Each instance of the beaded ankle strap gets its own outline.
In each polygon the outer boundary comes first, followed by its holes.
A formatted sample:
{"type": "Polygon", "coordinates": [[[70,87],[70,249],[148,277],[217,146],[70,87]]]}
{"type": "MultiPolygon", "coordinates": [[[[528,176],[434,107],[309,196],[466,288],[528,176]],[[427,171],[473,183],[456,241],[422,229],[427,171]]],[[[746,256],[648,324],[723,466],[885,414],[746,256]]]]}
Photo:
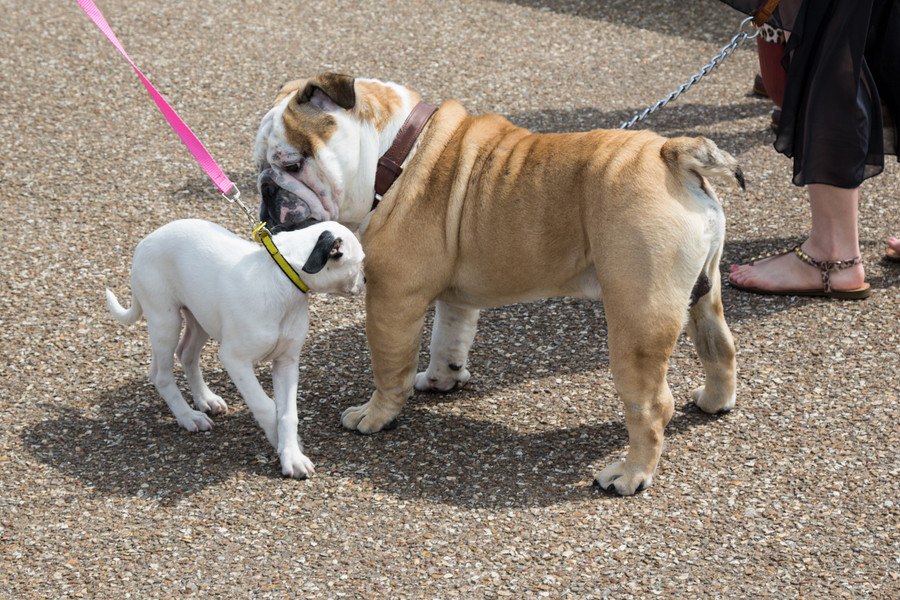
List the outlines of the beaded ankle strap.
{"type": "Polygon", "coordinates": [[[820,261],[811,257],[802,250],[800,245],[796,245],[792,251],[802,262],[817,268],[821,271],[823,286],[825,293],[831,292],[830,273],[846,269],[862,263],[861,255],[848,260],[830,261],[820,261]]]}

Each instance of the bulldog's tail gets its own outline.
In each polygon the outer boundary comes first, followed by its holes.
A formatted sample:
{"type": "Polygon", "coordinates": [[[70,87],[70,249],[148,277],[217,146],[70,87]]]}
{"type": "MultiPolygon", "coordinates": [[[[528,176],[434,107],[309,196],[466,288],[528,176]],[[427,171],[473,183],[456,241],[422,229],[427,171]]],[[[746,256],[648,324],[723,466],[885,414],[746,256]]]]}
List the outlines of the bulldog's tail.
{"type": "Polygon", "coordinates": [[[106,290],[106,303],[109,310],[113,317],[118,321],[124,324],[134,324],[142,315],[142,308],[137,298],[132,297],[132,304],[131,308],[126,310],[119,302],[115,294],[108,288],[106,290]]]}
{"type": "Polygon", "coordinates": [[[715,143],[704,137],[680,137],[667,140],[659,153],[674,175],[679,176],[690,174],[715,180],[724,180],[731,181],[733,177],[742,189],[746,188],[743,174],[735,158],[728,153],[718,148],[715,143]]]}

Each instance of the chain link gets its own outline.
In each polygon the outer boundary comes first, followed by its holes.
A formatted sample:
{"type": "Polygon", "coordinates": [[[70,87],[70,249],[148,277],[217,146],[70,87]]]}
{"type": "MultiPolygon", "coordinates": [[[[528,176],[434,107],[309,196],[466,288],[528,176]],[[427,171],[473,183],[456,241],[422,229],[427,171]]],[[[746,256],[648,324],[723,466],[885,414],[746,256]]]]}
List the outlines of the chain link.
{"type": "Polygon", "coordinates": [[[662,99],[653,105],[641,111],[628,120],[621,123],[618,129],[628,129],[674,100],[711,72],[726,58],[733,53],[740,44],[747,40],[756,38],[760,34],[760,29],[755,28],[751,31],[747,31],[747,25],[753,22],[753,17],[749,17],[741,22],[738,33],[734,35],[730,42],[721,49],[717,54],[713,56],[710,62],[704,66],[685,83],[662,99]]]}

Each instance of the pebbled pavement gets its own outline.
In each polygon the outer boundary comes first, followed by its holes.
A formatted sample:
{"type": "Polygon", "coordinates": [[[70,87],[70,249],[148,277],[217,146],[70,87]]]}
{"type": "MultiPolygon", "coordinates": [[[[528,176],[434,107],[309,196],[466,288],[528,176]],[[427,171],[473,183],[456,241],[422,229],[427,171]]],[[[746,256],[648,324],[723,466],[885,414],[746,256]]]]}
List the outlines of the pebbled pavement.
{"type": "MultiPolygon", "coordinates": [[[[689,342],[683,339],[671,361],[670,382],[678,404],[654,487],[631,499],[609,498],[591,487],[592,476],[626,449],[625,429],[610,377],[602,308],[589,302],[561,299],[486,311],[471,358],[472,383],[458,394],[414,397],[393,431],[365,438],[340,429],[339,412],[369,396],[371,385],[362,301],[316,297],[301,372],[300,430],[317,474],[304,483],[280,478],[275,457],[209,347],[205,356],[210,383],[234,408],[209,434],[180,431],[146,378],[149,348],[142,324],[128,329],[107,318],[103,286],[126,291],[131,251],[142,236],[175,217],[204,217],[243,233],[245,220],[221,201],[166,126],[136,78],[72,2],[1,2],[0,181],[3,189],[0,323],[0,598],[141,598],[181,596],[223,598],[358,598],[893,597],[900,594],[898,520],[898,390],[900,386],[900,268],[879,262],[885,236],[900,233],[900,170],[892,158],[882,175],[864,184],[859,228],[872,298],[856,303],[751,296],[725,288],[726,314],[739,346],[739,396],[736,410],[721,418],[700,414],[687,403],[702,374],[689,342]]],[[[259,118],[283,80],[325,69],[404,82],[432,101],[455,97],[475,112],[496,111],[542,132],[612,127],[680,84],[729,39],[741,16],[713,0],[606,1],[322,2],[104,0],[99,3],[124,44],[252,200],[251,146],[259,118]]],[[[725,264],[789,245],[803,236],[809,219],[804,190],[790,185],[790,162],[772,150],[768,102],[748,95],[757,66],[753,48],[745,45],[717,72],[644,125],[670,135],[706,135],[740,158],[749,190],[720,189],[729,222],[725,264]]]]}

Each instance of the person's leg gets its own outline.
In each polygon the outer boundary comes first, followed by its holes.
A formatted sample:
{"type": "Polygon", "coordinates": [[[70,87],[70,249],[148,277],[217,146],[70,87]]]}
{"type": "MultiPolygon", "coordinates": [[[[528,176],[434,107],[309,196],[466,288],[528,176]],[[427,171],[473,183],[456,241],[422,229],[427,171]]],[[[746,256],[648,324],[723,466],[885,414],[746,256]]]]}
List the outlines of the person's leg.
{"type": "MultiPolygon", "coordinates": [[[[809,184],[809,190],[812,224],[809,237],[800,248],[809,256],[820,261],[850,260],[860,255],[857,224],[858,218],[859,188],[847,189],[820,184],[809,184]]],[[[749,264],[731,266],[730,281],[741,286],[758,288],[771,291],[816,289],[822,287],[822,276],[819,270],[801,261],[792,253],[783,255],[749,264]]],[[[860,264],[831,274],[831,285],[834,290],[852,290],[861,287],[865,280],[864,267],[860,264]]]]}

